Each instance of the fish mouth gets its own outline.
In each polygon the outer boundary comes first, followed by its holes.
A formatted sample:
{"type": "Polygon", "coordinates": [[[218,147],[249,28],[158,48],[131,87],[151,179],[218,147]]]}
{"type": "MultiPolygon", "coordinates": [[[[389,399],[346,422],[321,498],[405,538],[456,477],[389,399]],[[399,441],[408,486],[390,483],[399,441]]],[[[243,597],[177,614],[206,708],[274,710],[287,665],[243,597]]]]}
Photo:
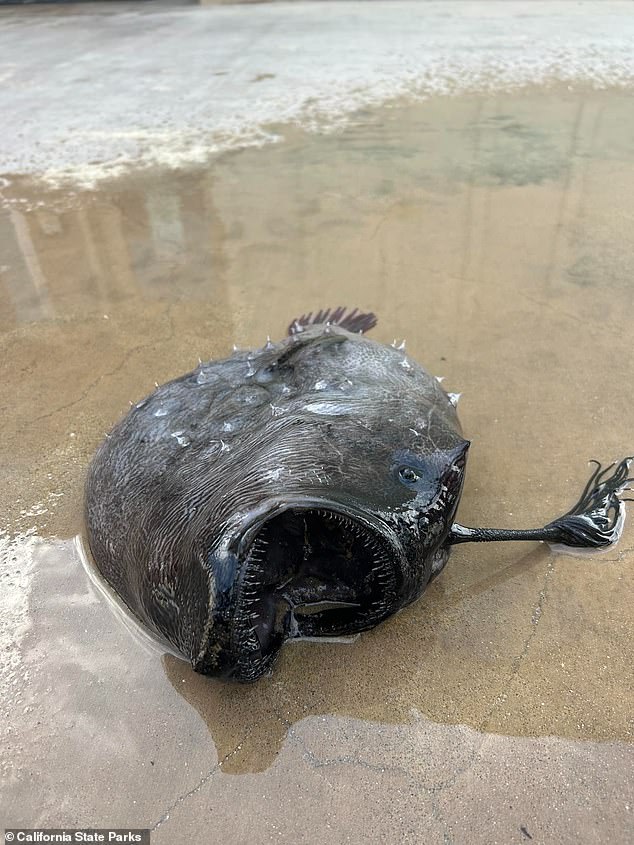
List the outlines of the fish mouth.
{"type": "Polygon", "coordinates": [[[237,580],[232,631],[232,650],[235,657],[233,677],[239,680],[254,680],[268,671],[286,639],[333,637],[354,634],[373,627],[397,609],[403,581],[403,553],[395,533],[386,525],[365,513],[323,503],[291,504],[267,516],[251,528],[240,544],[240,572],[237,580]]]}

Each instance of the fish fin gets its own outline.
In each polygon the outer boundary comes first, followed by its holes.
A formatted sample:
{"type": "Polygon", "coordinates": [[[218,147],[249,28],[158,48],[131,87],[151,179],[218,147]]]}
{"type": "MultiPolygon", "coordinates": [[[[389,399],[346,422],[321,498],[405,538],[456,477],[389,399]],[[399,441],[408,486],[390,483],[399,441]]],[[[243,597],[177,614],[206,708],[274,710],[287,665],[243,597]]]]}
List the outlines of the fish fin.
{"type": "Polygon", "coordinates": [[[364,333],[376,326],[377,318],[373,312],[360,312],[357,308],[350,310],[343,306],[333,309],[322,309],[315,313],[310,312],[299,317],[292,321],[288,328],[288,335],[291,336],[302,332],[304,328],[311,325],[324,324],[336,325],[349,331],[359,333],[364,333]]]}

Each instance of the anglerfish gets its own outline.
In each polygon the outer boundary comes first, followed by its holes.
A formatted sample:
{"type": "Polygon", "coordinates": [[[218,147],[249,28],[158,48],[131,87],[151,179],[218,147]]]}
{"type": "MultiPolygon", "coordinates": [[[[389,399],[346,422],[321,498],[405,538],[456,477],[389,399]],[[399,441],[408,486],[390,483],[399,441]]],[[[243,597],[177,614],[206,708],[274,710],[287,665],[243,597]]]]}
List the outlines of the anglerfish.
{"type": "Polygon", "coordinates": [[[456,410],[456,398],[397,344],[386,346],[364,336],[376,323],[374,315],[341,308],[295,319],[284,340],[207,363],[160,387],[129,410],[100,446],[89,469],[85,498],[85,518],[89,545],[97,568],[133,613],[187,658],[197,672],[251,682],[269,672],[286,639],[343,637],[369,630],[421,596],[427,585],[442,572],[453,544],[532,539],[573,548],[604,548],[618,540],[625,516],[621,494],[628,482],[629,457],[604,469],[597,465],[578,502],[565,514],[540,528],[514,530],[467,527],[455,522],[470,443],[463,436],[456,410]]]}

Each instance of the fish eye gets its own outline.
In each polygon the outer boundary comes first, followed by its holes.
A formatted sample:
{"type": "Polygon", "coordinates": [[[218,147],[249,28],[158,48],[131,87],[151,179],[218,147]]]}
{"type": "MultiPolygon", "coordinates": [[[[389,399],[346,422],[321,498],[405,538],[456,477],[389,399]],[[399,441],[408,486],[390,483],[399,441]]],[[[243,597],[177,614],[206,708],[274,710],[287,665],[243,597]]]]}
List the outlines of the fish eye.
{"type": "Polygon", "coordinates": [[[421,477],[419,473],[410,466],[404,466],[399,469],[399,476],[402,481],[408,485],[411,485],[417,482],[421,477]]]}

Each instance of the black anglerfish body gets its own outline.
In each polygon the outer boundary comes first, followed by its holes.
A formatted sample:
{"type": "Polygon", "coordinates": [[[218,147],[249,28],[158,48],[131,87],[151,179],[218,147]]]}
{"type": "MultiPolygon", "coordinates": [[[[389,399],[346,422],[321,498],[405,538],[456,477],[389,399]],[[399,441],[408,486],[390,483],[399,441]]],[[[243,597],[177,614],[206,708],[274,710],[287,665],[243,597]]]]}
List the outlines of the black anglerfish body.
{"type": "Polygon", "coordinates": [[[516,532],[466,528],[453,522],[462,488],[469,443],[462,436],[453,396],[398,346],[383,346],[362,335],[375,324],[373,315],[337,310],[295,320],[285,340],[207,364],[157,389],[115,426],[92,461],[86,488],[86,520],[89,545],[98,569],[138,617],[178,649],[199,672],[250,681],[268,671],[286,638],[346,636],[371,628],[417,598],[444,566],[453,543],[507,539],[535,539],[575,546],[606,546],[619,536],[624,515],[618,494],[627,482],[627,461],[593,475],[577,507],[543,528],[516,532]]]}

